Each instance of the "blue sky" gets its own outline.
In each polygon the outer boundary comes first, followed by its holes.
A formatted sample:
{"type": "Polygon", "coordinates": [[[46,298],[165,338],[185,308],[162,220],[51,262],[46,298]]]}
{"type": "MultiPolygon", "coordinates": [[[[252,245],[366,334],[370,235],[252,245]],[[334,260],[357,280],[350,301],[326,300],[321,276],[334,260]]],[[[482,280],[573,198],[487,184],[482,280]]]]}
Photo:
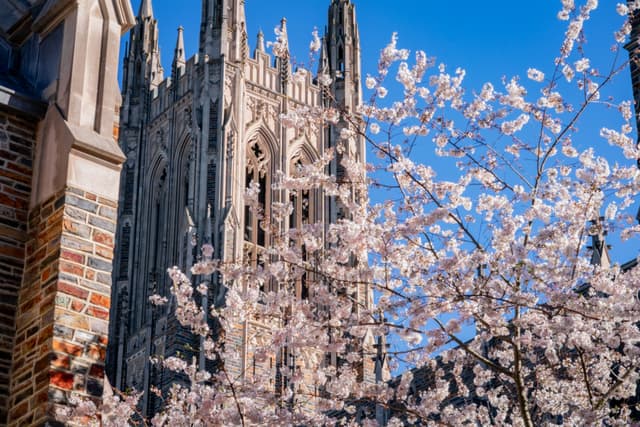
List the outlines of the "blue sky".
{"type": "MultiPolygon", "coordinates": [[[[440,62],[446,63],[451,73],[458,66],[467,70],[466,88],[478,89],[488,80],[499,88],[501,78],[519,75],[526,81],[527,68],[534,67],[549,72],[553,67],[553,60],[558,54],[566,24],[555,17],[561,6],[560,0],[521,1],[499,0],[480,2],[476,0],[445,1],[441,0],[351,0],[356,4],[361,40],[363,74],[375,74],[378,53],[388,42],[392,33],[398,32],[400,47],[412,50],[421,49],[440,62]]],[[[308,61],[308,46],[313,28],[317,27],[322,34],[326,21],[330,0],[245,0],[249,40],[253,50],[258,29],[264,30],[266,40],[274,40],[273,30],[283,16],[287,18],[292,56],[300,62],[308,61]]],[[[192,56],[197,50],[201,0],[153,0],[154,13],[159,23],[162,60],[167,75],[170,71],[177,27],[183,25],[187,56],[192,56]]],[[[623,20],[614,11],[615,2],[601,1],[600,7],[586,26],[587,53],[592,59],[592,65],[606,72],[611,66],[612,55],[608,48],[614,43],[612,31],[617,30],[623,20]]],[[[589,118],[582,126],[583,145],[603,144],[598,135],[600,127],[604,125],[619,129],[620,121],[611,122],[604,113],[589,118]]],[[[608,90],[607,94],[617,99],[632,99],[629,72],[625,71],[608,90]]],[[[614,243],[614,259],[626,261],[638,253],[637,239],[631,246],[614,243]]],[[[132,0],[134,9],[137,14],[140,0],[132,0]]],[[[626,51],[620,53],[621,60],[626,59],[626,51]]],[[[429,158],[419,159],[428,164],[429,158]]]]}
{"type": "MultiPolygon", "coordinates": [[[[525,74],[527,68],[533,66],[544,68],[557,53],[565,25],[555,17],[560,7],[560,0],[543,0],[536,2],[517,2],[502,0],[479,2],[475,0],[439,1],[433,0],[355,0],[362,42],[363,69],[374,72],[379,50],[389,41],[391,33],[398,32],[401,46],[414,50],[419,48],[453,67],[459,66],[467,69],[470,82],[497,81],[502,75],[525,74]]],[[[273,29],[283,16],[287,18],[293,54],[301,61],[307,61],[307,48],[311,32],[315,26],[322,31],[326,22],[329,0],[246,0],[247,23],[250,42],[253,48],[258,30],[263,29],[267,40],[274,40],[273,29]]],[[[197,50],[201,0],[153,0],[154,13],[159,22],[161,50],[165,69],[169,71],[178,25],[184,25],[187,55],[191,57],[197,50]]],[[[620,20],[606,1],[595,14],[587,32],[589,46],[605,53],[613,41],[612,30],[620,20]]],[[[140,0],[133,0],[134,13],[138,10],[140,0]]]]}

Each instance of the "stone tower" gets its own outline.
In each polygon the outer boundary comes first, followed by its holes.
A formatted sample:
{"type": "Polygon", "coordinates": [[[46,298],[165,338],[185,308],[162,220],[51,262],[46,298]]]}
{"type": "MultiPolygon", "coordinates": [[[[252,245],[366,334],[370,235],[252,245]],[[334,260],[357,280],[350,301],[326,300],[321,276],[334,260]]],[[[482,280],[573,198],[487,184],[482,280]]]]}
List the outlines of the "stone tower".
{"type": "MultiPolygon", "coordinates": [[[[349,0],[332,0],[319,70],[332,76],[331,86],[323,86],[308,73],[303,81],[293,80],[287,52],[274,59],[264,49],[263,36],[259,33],[256,49],[250,55],[243,0],[203,0],[198,54],[185,60],[182,26],[178,31],[170,78],[165,78],[159,61],[158,27],[150,0],[143,0],[130,39],[124,62],[120,146],[126,156],[121,182],[108,355],[108,376],[117,389],[148,390],[153,384],[164,390],[174,379],[173,375],[147,363],[151,355],[171,356],[178,353],[196,356],[198,344],[190,334],[180,328],[171,313],[171,306],[155,307],[149,304],[149,296],[157,294],[168,296],[170,283],[165,270],[174,264],[187,271],[202,243],[211,243],[215,249],[214,257],[227,261],[257,259],[261,250],[269,244],[269,238],[244,204],[243,196],[249,182],[258,181],[262,190],[261,200],[267,210],[272,202],[290,200],[297,206],[288,226],[293,227],[302,222],[331,222],[346,214],[332,199],[306,194],[297,197],[270,188],[275,171],[290,172],[300,162],[310,162],[337,143],[343,123],[316,131],[298,132],[281,126],[278,116],[301,106],[318,107],[331,101],[352,112],[361,102],[359,39],[354,6],[349,0]]],[[[223,304],[225,295],[224,285],[212,279],[207,297],[209,304],[223,304]]],[[[241,375],[249,363],[247,349],[241,346],[238,363],[230,362],[228,368],[241,375]]],[[[364,162],[364,143],[359,139],[344,154],[364,162]]],[[[146,413],[153,413],[160,404],[145,392],[143,406],[146,413]]],[[[330,171],[340,177],[343,173],[335,160],[330,171]]],[[[307,291],[301,284],[298,295],[303,299],[307,291]]],[[[281,30],[286,31],[286,22],[283,18],[281,30]]],[[[227,340],[232,339],[233,332],[227,331],[227,340]]]]}

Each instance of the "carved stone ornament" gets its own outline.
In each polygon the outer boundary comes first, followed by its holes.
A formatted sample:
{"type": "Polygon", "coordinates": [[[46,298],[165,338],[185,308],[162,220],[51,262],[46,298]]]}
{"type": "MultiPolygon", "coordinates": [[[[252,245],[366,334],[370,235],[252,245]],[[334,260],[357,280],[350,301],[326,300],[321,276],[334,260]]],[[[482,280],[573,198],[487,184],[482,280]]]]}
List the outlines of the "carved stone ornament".
{"type": "Polygon", "coordinates": [[[233,154],[235,147],[235,134],[232,130],[228,133],[227,137],[226,152],[226,159],[229,160],[233,158],[233,154]]]}

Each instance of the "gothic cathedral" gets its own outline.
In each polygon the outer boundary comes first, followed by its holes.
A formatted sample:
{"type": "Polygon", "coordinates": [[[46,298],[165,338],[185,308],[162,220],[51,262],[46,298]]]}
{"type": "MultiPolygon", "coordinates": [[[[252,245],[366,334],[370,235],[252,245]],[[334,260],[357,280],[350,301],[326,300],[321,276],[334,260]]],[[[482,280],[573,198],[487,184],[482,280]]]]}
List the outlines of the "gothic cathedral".
{"type": "MultiPolygon", "coordinates": [[[[285,55],[274,59],[265,51],[263,35],[258,33],[255,51],[250,54],[243,0],[202,0],[199,52],[188,60],[185,56],[182,27],[178,32],[170,76],[166,76],[161,65],[158,43],[158,25],[154,17],[151,0],[142,0],[135,27],[131,31],[124,64],[119,143],[127,159],[122,171],[116,250],[114,262],[110,336],[107,358],[107,372],[113,386],[120,390],[133,389],[147,391],[152,385],[165,390],[173,378],[147,362],[152,355],[167,356],[197,351],[198,344],[190,334],[180,328],[168,307],[156,307],[148,303],[152,294],[169,295],[170,280],[165,270],[175,264],[187,272],[202,243],[211,243],[215,250],[214,257],[226,261],[237,261],[253,255],[270,242],[242,201],[245,189],[252,180],[258,180],[262,188],[261,200],[267,208],[272,201],[289,200],[289,194],[271,189],[271,180],[276,171],[290,172],[301,162],[311,162],[338,141],[341,124],[311,132],[300,132],[282,127],[279,116],[300,106],[319,107],[334,99],[345,110],[355,111],[361,102],[359,37],[354,5],[348,0],[331,0],[319,65],[321,72],[331,75],[332,83],[325,87],[309,73],[303,82],[292,79],[291,65],[285,55]]],[[[303,194],[290,221],[332,222],[343,214],[333,199],[303,194]]],[[[224,285],[215,281],[209,285],[210,304],[224,304],[224,285]]],[[[143,403],[146,413],[154,412],[159,404],[146,392],[143,403]]],[[[364,161],[364,142],[359,140],[351,154],[359,161],[364,161]]],[[[339,177],[342,172],[335,161],[329,169],[339,177]]],[[[306,290],[300,289],[301,298],[306,290]]]]}

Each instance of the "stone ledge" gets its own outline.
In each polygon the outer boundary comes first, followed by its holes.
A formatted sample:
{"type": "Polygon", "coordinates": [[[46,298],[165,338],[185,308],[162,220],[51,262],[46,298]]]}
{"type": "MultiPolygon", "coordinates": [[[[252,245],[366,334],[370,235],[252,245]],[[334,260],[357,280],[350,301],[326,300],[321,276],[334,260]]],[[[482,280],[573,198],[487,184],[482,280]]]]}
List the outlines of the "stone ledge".
{"type": "Polygon", "coordinates": [[[27,94],[18,91],[9,87],[2,83],[0,83],[0,106],[4,106],[17,112],[31,116],[38,119],[44,117],[46,110],[46,104],[43,102],[27,94]]]}

